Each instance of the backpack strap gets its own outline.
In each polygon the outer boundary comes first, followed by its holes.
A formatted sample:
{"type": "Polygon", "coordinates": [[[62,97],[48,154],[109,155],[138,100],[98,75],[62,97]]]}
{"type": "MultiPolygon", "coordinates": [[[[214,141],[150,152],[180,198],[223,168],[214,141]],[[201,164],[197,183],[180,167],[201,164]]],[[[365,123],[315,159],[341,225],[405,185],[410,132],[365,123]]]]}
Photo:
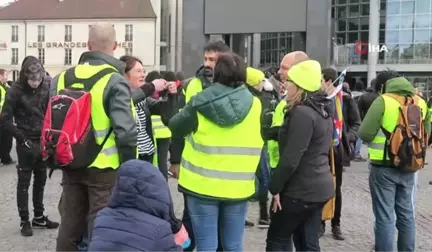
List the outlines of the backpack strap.
{"type": "Polygon", "coordinates": [[[84,90],[89,91],[90,91],[96,82],[105,76],[112,73],[117,72],[114,68],[109,67],[102,70],[98,72],[89,78],[88,79],[84,79],[76,77],[75,73],[76,67],[75,67],[68,69],[65,73],[65,88],[69,88],[74,84],[78,83],[82,83],[84,86],[84,90]]]}

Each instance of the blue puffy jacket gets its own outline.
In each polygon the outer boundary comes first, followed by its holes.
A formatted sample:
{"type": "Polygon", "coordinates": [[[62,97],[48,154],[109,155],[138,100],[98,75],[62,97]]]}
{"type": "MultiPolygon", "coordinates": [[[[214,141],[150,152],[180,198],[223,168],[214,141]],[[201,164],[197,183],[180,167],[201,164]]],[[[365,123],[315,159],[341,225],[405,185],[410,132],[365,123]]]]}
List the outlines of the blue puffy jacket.
{"type": "Polygon", "coordinates": [[[182,251],[182,247],[175,245],[172,227],[173,216],[172,213],[173,205],[167,183],[159,170],[149,163],[138,160],[130,160],[121,165],[118,171],[117,182],[113,192],[108,206],[99,212],[96,218],[92,234],[91,241],[88,248],[89,251],[182,251]]]}

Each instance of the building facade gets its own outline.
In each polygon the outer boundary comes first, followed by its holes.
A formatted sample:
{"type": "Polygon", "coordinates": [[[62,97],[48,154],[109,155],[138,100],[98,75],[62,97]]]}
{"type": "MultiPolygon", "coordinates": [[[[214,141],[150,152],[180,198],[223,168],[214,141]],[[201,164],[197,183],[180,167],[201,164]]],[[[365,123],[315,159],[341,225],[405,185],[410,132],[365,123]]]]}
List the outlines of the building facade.
{"type": "MultiPolygon", "coordinates": [[[[39,58],[51,75],[55,75],[68,68],[78,63],[81,54],[87,50],[88,31],[92,23],[100,21],[102,19],[81,18],[77,15],[65,16],[61,19],[42,15],[36,17],[24,19],[25,13],[19,13],[11,18],[11,11],[7,12],[9,7],[12,11],[25,7],[13,6],[29,2],[25,0],[20,0],[0,10],[0,64],[0,68],[8,69],[11,80],[16,80],[19,74],[21,63],[25,57],[31,55],[39,58]]],[[[109,10],[106,11],[104,21],[112,23],[115,27],[118,45],[114,56],[119,57],[123,55],[132,55],[141,59],[144,66],[148,71],[161,68],[158,51],[160,35],[156,14],[152,8],[150,14],[144,12],[144,16],[123,14],[124,17],[109,16],[109,10]]],[[[63,4],[73,4],[71,0],[62,0],[56,3],[59,7],[68,8],[63,4]]],[[[158,5],[158,0],[152,0],[155,4],[149,0],[147,6],[158,5]]],[[[40,0],[40,2],[49,2],[53,1],[40,0]]]]}
{"type": "Polygon", "coordinates": [[[413,84],[421,90],[426,97],[430,97],[432,89],[432,70],[431,66],[432,60],[432,0],[333,0],[332,4],[334,53],[334,63],[339,70],[349,66],[351,75],[365,82],[368,69],[372,63],[376,71],[381,71],[388,68],[398,71],[411,80],[413,84]],[[370,53],[361,55],[355,52],[354,45],[357,41],[363,41],[370,42],[370,33],[375,33],[377,40],[374,44],[385,45],[388,50],[377,53],[377,59],[370,62],[370,53]],[[378,11],[370,11],[373,5],[379,6],[378,11]],[[371,20],[376,22],[377,26],[373,28],[371,20]]]}
{"type": "Polygon", "coordinates": [[[171,20],[169,47],[170,51],[170,70],[181,70],[187,75],[194,74],[197,68],[203,64],[203,49],[206,43],[214,38],[221,38],[237,53],[244,57],[248,64],[255,66],[278,65],[284,54],[296,50],[303,50],[325,65],[330,64],[331,44],[331,0],[274,0],[270,1],[254,0],[170,0],[169,5],[171,20]]]}

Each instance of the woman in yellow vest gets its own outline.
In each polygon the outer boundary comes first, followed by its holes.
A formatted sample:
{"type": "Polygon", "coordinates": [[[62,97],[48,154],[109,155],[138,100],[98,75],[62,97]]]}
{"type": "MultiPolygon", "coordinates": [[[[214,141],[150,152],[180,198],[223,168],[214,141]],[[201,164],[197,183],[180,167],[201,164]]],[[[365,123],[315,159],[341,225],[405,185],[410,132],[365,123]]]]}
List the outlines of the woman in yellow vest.
{"type": "Polygon", "coordinates": [[[231,54],[224,54],[218,60],[214,69],[214,83],[191,98],[182,111],[170,120],[169,127],[173,135],[185,137],[185,145],[180,166],[179,179],[179,190],[184,193],[195,236],[197,251],[216,251],[218,244],[218,233],[220,233],[223,251],[243,251],[243,236],[248,200],[255,192],[255,172],[260,159],[263,142],[260,131],[261,105],[259,99],[253,96],[244,84],[245,76],[245,65],[240,58],[231,54]]]}
{"type": "MultiPolygon", "coordinates": [[[[130,83],[132,90],[132,97],[134,101],[137,114],[137,118],[136,118],[138,134],[137,143],[139,159],[158,165],[154,161],[156,146],[153,135],[153,129],[150,114],[158,114],[162,116],[162,121],[167,123],[168,121],[175,112],[174,110],[175,106],[175,99],[169,99],[165,102],[156,102],[149,104],[146,98],[151,96],[154,92],[158,92],[167,89],[166,81],[156,78],[153,79],[146,84],[145,83],[145,70],[141,62],[138,58],[131,56],[123,56],[119,59],[126,64],[125,73],[125,77],[130,83]]],[[[171,97],[176,95],[176,90],[168,89],[168,91],[172,94],[171,97]]]]}
{"type": "Polygon", "coordinates": [[[333,111],[331,102],[323,91],[320,91],[321,85],[321,68],[319,62],[312,60],[306,60],[291,67],[287,74],[285,82],[287,90],[287,104],[285,108],[285,115],[284,122],[279,130],[278,140],[280,157],[277,166],[272,173],[269,190],[274,196],[273,213],[267,236],[267,244],[266,251],[287,251],[292,245],[291,241],[294,235],[296,239],[296,251],[320,251],[319,244],[319,238],[322,210],[325,203],[334,196],[333,178],[330,170],[328,155],[332,142],[333,126],[332,115],[333,111]]]}

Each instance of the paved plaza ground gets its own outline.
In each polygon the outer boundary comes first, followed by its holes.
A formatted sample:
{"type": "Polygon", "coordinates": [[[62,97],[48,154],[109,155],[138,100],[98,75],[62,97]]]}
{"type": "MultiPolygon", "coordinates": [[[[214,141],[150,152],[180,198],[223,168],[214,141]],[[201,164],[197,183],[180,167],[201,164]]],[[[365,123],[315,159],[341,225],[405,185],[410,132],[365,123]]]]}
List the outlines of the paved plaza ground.
{"type": "MultiPolygon", "coordinates": [[[[351,167],[346,168],[343,181],[343,195],[342,228],[346,237],[346,241],[334,241],[329,234],[329,226],[326,235],[320,240],[323,251],[371,251],[374,242],[373,229],[373,219],[368,182],[368,169],[366,163],[352,163],[351,167]]],[[[19,221],[16,204],[16,188],[17,178],[15,166],[5,166],[0,168],[0,251],[55,251],[56,230],[35,230],[33,237],[24,238],[19,235],[19,221]]],[[[416,202],[417,234],[417,251],[432,251],[432,186],[428,184],[432,177],[432,158],[429,158],[429,164],[419,175],[419,185],[416,202]]],[[[47,181],[45,198],[46,214],[54,220],[59,220],[59,215],[57,211],[57,206],[61,190],[60,184],[61,172],[55,172],[52,178],[47,181]]],[[[245,238],[245,251],[264,251],[266,231],[255,227],[246,229],[245,238]]],[[[182,207],[182,196],[177,192],[175,180],[170,180],[170,185],[175,205],[177,215],[181,217],[182,207]]],[[[258,203],[249,203],[248,219],[257,223],[258,215],[258,203]]]]}

